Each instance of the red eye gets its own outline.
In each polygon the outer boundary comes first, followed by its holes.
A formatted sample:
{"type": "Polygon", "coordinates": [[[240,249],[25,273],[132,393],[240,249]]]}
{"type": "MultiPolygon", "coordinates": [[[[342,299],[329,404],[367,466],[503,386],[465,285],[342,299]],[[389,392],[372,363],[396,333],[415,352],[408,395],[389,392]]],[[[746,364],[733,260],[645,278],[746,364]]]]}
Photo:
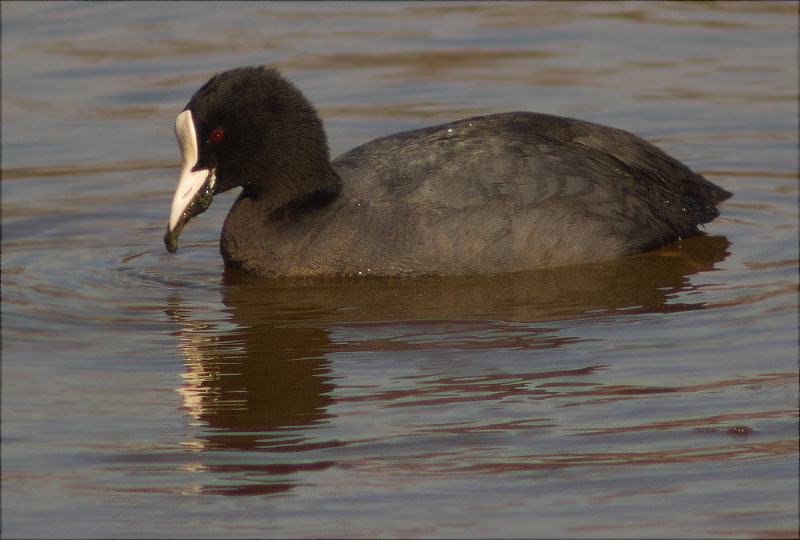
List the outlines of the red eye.
{"type": "Polygon", "coordinates": [[[216,128],[210,133],[209,138],[210,142],[218,143],[222,141],[224,137],[224,132],[222,128],[216,128]]]}

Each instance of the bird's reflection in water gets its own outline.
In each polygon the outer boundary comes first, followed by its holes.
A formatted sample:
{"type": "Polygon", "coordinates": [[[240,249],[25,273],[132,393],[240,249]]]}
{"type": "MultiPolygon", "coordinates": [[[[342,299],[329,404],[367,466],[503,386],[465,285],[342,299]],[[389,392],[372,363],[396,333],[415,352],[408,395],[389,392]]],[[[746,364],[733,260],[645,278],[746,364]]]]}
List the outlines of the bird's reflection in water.
{"type": "MultiPolygon", "coordinates": [[[[667,246],[657,251],[603,264],[495,276],[403,279],[341,279],[279,281],[256,278],[234,270],[225,270],[221,292],[228,313],[208,321],[208,312],[182,303],[176,296],[165,311],[177,325],[185,367],[180,392],[187,417],[196,430],[196,438],[186,448],[210,454],[223,451],[257,452],[258,459],[234,463],[223,458],[208,460],[201,469],[248,480],[204,487],[203,492],[234,494],[274,493],[291,489],[293,476],[300,471],[325,469],[336,462],[330,459],[317,459],[327,448],[348,443],[315,435],[315,428],[334,422],[329,409],[335,398],[335,381],[331,374],[331,354],[362,348],[380,354],[384,347],[374,348],[361,341],[343,342],[340,331],[335,343],[331,338],[331,330],[353,324],[428,328],[431,321],[447,321],[450,328],[476,328],[476,321],[512,327],[516,347],[559,348],[564,342],[531,331],[521,345],[517,322],[549,321],[551,330],[553,321],[602,315],[617,312],[664,312],[703,308],[702,304],[667,302],[668,297],[690,286],[688,276],[709,269],[726,257],[729,243],[723,237],[701,236],[667,246]],[[306,460],[292,457],[310,451],[314,457],[306,460]]],[[[497,342],[476,340],[469,347],[498,348],[497,342]]],[[[587,366],[575,371],[576,376],[587,373],[587,366]]],[[[423,346],[436,348],[435,342],[423,346]]]]}
{"type": "Polygon", "coordinates": [[[307,427],[324,420],[332,386],[327,375],[329,369],[323,353],[331,348],[326,332],[321,328],[294,328],[273,322],[249,320],[253,325],[229,332],[221,332],[212,325],[194,321],[179,308],[172,310],[173,319],[181,323],[181,348],[185,363],[184,384],[180,390],[186,411],[197,426],[205,426],[202,447],[208,449],[226,448],[242,450],[280,446],[293,437],[273,431],[307,427]]]}

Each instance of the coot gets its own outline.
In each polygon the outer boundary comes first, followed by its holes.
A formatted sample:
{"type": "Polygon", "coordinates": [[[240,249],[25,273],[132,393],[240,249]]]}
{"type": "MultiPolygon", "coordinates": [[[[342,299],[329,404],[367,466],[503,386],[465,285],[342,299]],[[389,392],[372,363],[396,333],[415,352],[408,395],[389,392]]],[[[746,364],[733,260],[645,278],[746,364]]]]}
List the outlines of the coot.
{"type": "Polygon", "coordinates": [[[312,105],[294,85],[268,66],[237,68],[215,75],[194,94],[174,126],[184,161],[164,241],[170,253],[177,249],[177,237],[188,221],[208,207],[214,194],[239,186],[243,189],[226,218],[219,245],[225,264],[265,277],[318,276],[405,276],[486,274],[603,261],[650,250],[680,238],[700,234],[697,227],[719,215],[715,205],[731,195],[647,142],[627,132],[581,120],[528,112],[513,112],[481,116],[379,138],[358,147],[331,161],[322,122],[312,105]]]}

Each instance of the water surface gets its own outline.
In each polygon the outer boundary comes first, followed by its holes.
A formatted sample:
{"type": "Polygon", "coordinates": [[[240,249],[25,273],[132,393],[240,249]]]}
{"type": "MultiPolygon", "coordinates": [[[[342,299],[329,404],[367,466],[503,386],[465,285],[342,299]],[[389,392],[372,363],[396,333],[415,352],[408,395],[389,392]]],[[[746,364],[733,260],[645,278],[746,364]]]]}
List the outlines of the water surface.
{"type": "Polygon", "coordinates": [[[798,136],[797,9],[792,3],[675,4],[631,3],[352,4],[236,3],[24,3],[2,3],[2,534],[9,537],[784,537],[798,530],[798,136]],[[609,264],[499,276],[397,280],[264,281],[224,269],[218,253],[218,233],[235,194],[225,194],[183,232],[178,254],[167,254],[161,242],[180,162],[171,122],[192,94],[214,71],[261,62],[278,66],[318,105],[335,155],[377,136],[477,114],[524,109],[583,118],[636,132],[735,194],[702,236],[609,264]]]}

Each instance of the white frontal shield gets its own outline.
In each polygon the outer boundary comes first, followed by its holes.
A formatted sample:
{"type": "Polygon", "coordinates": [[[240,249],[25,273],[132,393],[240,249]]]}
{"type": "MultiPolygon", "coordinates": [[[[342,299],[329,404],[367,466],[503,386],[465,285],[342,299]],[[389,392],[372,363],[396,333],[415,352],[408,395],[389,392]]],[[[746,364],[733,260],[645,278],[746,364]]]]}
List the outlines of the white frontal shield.
{"type": "Polygon", "coordinates": [[[192,171],[198,160],[198,150],[197,135],[192,117],[191,111],[185,110],[176,117],[175,132],[179,145],[182,157],[182,166],[177,189],[174,195],[170,213],[168,230],[172,231],[176,226],[189,205],[208,179],[210,172],[207,168],[196,171],[192,171]]]}

